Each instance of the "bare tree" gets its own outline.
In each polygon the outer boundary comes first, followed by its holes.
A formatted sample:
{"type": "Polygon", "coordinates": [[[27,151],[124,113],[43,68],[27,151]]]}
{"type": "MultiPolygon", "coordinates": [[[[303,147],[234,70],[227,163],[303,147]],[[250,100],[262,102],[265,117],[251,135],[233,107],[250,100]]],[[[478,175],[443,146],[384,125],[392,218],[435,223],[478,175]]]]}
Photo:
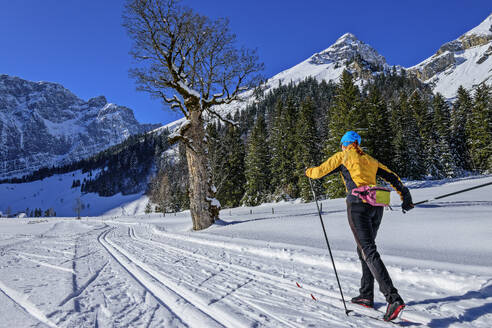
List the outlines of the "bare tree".
{"type": "Polygon", "coordinates": [[[236,47],[236,38],[229,28],[228,19],[220,19],[213,21],[196,13],[191,9],[180,5],[177,0],[127,0],[123,17],[124,25],[134,42],[131,53],[136,62],[136,66],[130,73],[136,80],[139,89],[159,98],[173,110],[178,110],[184,115],[185,121],[170,137],[171,142],[180,141],[185,144],[189,176],[190,210],[195,231],[209,227],[218,216],[219,206],[215,199],[215,188],[211,182],[207,152],[206,135],[204,127],[207,119],[214,118],[231,123],[215,110],[214,106],[228,104],[238,99],[241,92],[254,86],[259,80],[257,73],[263,69],[263,64],[258,64],[258,57],[255,50],[236,47]]]}
{"type": "Polygon", "coordinates": [[[85,209],[85,204],[81,201],[80,197],[77,197],[75,201],[75,203],[73,209],[76,213],[77,215],[77,219],[79,220],[81,219],[80,215],[81,211],[85,209]]]}

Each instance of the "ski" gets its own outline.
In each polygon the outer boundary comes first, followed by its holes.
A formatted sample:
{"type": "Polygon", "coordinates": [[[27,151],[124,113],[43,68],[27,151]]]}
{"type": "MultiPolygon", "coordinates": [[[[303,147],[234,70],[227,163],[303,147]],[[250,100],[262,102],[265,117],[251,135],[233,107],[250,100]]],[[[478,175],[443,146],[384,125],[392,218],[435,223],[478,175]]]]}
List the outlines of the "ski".
{"type": "MultiPolygon", "coordinates": [[[[422,326],[422,323],[415,322],[405,319],[401,318],[403,311],[401,311],[397,318],[393,319],[394,320],[388,321],[384,320],[383,317],[375,316],[365,313],[360,312],[356,310],[347,310],[346,314],[349,316],[351,315],[357,317],[363,317],[368,318],[379,321],[401,326],[422,326]]],[[[375,308],[370,308],[360,305],[365,308],[373,310],[376,312],[384,315],[385,314],[375,308]]],[[[309,295],[313,300],[317,301],[317,299],[311,292],[309,295]]],[[[302,289],[303,288],[297,281],[295,283],[297,287],[302,289]]]]}
{"type": "MultiPolygon", "coordinates": [[[[402,326],[421,326],[424,324],[417,322],[415,322],[402,318],[403,311],[400,312],[397,318],[393,319],[394,320],[388,321],[384,320],[383,317],[375,316],[365,313],[360,312],[356,310],[351,310],[351,314],[352,312],[354,316],[363,317],[365,317],[380,321],[402,326]]],[[[372,308],[374,311],[383,315],[385,314],[381,311],[377,310],[376,308],[372,308]]]]}
{"type": "MultiPolygon", "coordinates": [[[[390,321],[385,321],[382,317],[374,316],[363,313],[358,312],[355,310],[351,310],[349,314],[356,317],[367,318],[378,321],[400,326],[421,326],[422,324],[420,323],[412,322],[398,317],[390,321]]],[[[375,310],[378,312],[380,311],[375,310]]]]}

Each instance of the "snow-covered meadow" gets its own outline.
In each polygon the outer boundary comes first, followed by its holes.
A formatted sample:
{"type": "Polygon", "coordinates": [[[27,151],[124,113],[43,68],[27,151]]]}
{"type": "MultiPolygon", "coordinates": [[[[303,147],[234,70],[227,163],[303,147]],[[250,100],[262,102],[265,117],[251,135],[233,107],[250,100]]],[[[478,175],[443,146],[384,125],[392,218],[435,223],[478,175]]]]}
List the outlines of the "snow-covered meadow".
{"type": "MultiPolygon", "coordinates": [[[[0,219],[0,327],[378,327],[392,325],[366,316],[382,316],[385,306],[383,297],[376,291],[376,311],[347,305],[358,312],[346,317],[314,203],[289,202],[222,210],[220,221],[205,231],[192,233],[189,212],[167,215],[142,213],[148,200],[144,197],[118,206],[108,214],[76,220],[71,218],[0,219]]],[[[386,211],[377,239],[379,250],[399,291],[408,305],[398,325],[429,327],[491,327],[492,317],[492,185],[421,206],[406,214],[400,211],[398,198],[393,194],[394,211],[386,211]]],[[[346,300],[358,294],[360,268],[353,239],[347,222],[344,199],[322,201],[323,215],[346,300]]],[[[492,181],[492,177],[478,177],[451,181],[410,183],[413,199],[417,201],[492,181]]]]}
{"type": "MultiPolygon", "coordinates": [[[[0,211],[6,214],[9,208],[12,215],[26,212],[26,208],[31,211],[39,207],[43,212],[47,209],[51,208],[56,212],[56,216],[76,216],[76,210],[77,198],[84,205],[80,215],[87,216],[96,216],[105,214],[109,212],[114,213],[115,211],[127,215],[133,214],[140,209],[143,213],[146,203],[143,204],[143,208],[135,208],[131,205],[126,208],[127,205],[137,200],[140,205],[147,199],[140,194],[127,195],[117,194],[111,197],[101,197],[94,193],[81,193],[80,186],[76,188],[71,188],[74,181],[82,181],[90,178],[89,173],[84,173],[80,170],[68,173],[54,175],[47,178],[26,183],[14,184],[0,184],[0,211]]],[[[93,175],[97,175],[98,171],[92,171],[93,175]]]]}

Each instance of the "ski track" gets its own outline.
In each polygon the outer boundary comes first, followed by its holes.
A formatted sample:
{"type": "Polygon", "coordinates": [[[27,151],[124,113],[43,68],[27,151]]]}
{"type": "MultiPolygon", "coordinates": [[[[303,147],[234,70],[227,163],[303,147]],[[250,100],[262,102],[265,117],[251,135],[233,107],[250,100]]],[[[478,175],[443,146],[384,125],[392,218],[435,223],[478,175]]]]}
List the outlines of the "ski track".
{"type": "MultiPolygon", "coordinates": [[[[63,251],[50,247],[39,247],[39,249],[60,254],[66,259],[63,263],[72,261],[72,269],[58,266],[35,260],[30,257],[49,260],[57,257],[14,250],[8,251],[14,256],[52,269],[72,273],[74,290],[58,303],[59,308],[47,316],[32,303],[25,301],[25,297],[2,284],[0,288],[4,294],[27,313],[51,327],[57,327],[50,319],[57,314],[64,315],[58,318],[58,325],[71,325],[73,315],[80,311],[79,299],[95,281],[109,279],[101,274],[111,261],[107,261],[90,275],[81,286],[77,286],[77,260],[90,258],[104,249],[111,258],[128,273],[130,277],[157,301],[157,305],[149,309],[148,327],[152,325],[160,306],[167,308],[181,324],[190,327],[245,327],[268,326],[297,328],[306,326],[306,322],[295,322],[289,312],[299,305],[301,310],[310,314],[306,320],[332,327],[360,327],[368,324],[363,316],[345,317],[338,289],[325,289],[306,281],[302,274],[296,278],[272,274],[269,266],[264,263],[274,258],[306,265],[319,265],[315,257],[299,260],[299,255],[274,249],[240,244],[223,240],[213,240],[207,233],[194,237],[161,231],[150,225],[120,224],[115,222],[112,227],[105,224],[106,228],[96,236],[94,232],[102,228],[92,229],[88,240],[97,239],[102,249],[91,248],[78,256],[79,235],[61,236],[61,241],[49,239],[50,244],[64,247],[63,251]],[[223,286],[213,280],[223,275],[231,282],[231,286],[223,286]],[[76,303],[74,312],[61,310],[71,299],[76,303]],[[199,269],[208,276],[197,282],[196,273],[199,269]],[[288,304],[288,300],[301,300],[300,304],[288,304]],[[148,234],[147,238],[141,237],[137,230],[148,234]],[[310,293],[316,295],[317,301],[310,300],[310,293]],[[172,275],[182,268],[179,277],[172,275]],[[302,288],[296,286],[296,281],[301,282],[302,288]],[[201,253],[200,247],[204,249],[207,253],[201,253]],[[203,295],[214,295],[212,299],[203,295]],[[73,258],[67,259],[68,254],[73,258]]],[[[413,322],[417,325],[438,322],[439,318],[407,309],[403,314],[402,318],[413,322]]],[[[104,305],[102,311],[96,310],[92,320],[95,326],[104,326],[104,305]]],[[[373,310],[357,309],[357,312],[370,316],[375,315],[373,310]]],[[[379,312],[384,311],[384,305],[378,307],[379,312]]],[[[406,322],[405,326],[412,326],[412,322],[406,322]]],[[[357,282],[349,282],[351,288],[357,282]]],[[[374,321],[371,327],[380,325],[374,321]]],[[[48,245],[42,239],[42,245],[48,245]]]]}
{"type": "Polygon", "coordinates": [[[14,253],[21,255],[40,258],[45,259],[58,259],[58,257],[43,255],[31,253],[16,251],[11,251],[9,252],[16,254],[14,253]]]}
{"type": "MultiPolygon", "coordinates": [[[[160,248],[168,252],[170,251],[176,254],[186,254],[187,258],[195,257],[199,261],[208,261],[219,265],[233,269],[237,273],[244,272],[247,274],[251,274],[262,277],[264,283],[269,280],[277,286],[292,290],[290,286],[294,286],[294,282],[260,271],[247,268],[222,261],[218,261],[210,256],[203,256],[187,250],[183,249],[182,245],[190,242],[185,236],[180,236],[172,239],[178,239],[181,245],[179,248],[168,245],[164,246],[162,240],[158,242],[151,240],[144,240],[136,236],[133,230],[132,234],[133,238],[141,242],[145,242],[160,248]]],[[[304,283],[302,288],[309,292],[313,292],[319,299],[319,295],[324,296],[322,301],[327,303],[335,307],[342,308],[342,304],[339,300],[339,295],[337,290],[331,291],[304,283]]],[[[439,317],[434,315],[413,309],[410,307],[403,312],[402,319],[419,324],[429,324],[435,322],[439,322],[439,317]]],[[[198,242],[209,246],[222,247],[224,243],[215,243],[212,241],[207,240],[198,242]]],[[[435,284],[436,279],[432,275],[427,278],[420,277],[419,280],[428,279],[429,284],[435,284]]],[[[459,277],[454,278],[448,271],[446,279],[456,280],[457,284],[460,280],[459,277]]],[[[233,245],[229,244],[228,248],[241,250],[241,245],[233,245]]],[[[378,309],[382,316],[384,310],[384,303],[378,309]]],[[[415,272],[409,272],[410,277],[416,274],[415,272]]],[[[166,233],[165,236],[172,238],[171,234],[166,233]]],[[[438,304],[439,309],[446,305],[438,304]]],[[[198,236],[191,242],[197,242],[198,236]]],[[[443,284],[444,289],[449,286],[443,284]]],[[[238,254],[234,254],[233,257],[238,257],[238,254]]],[[[439,313],[441,311],[430,311],[439,313]]],[[[353,284],[357,287],[357,282],[353,284]]],[[[408,321],[406,324],[411,325],[408,321]]],[[[454,289],[449,290],[454,292],[454,289]]]]}
{"type": "Polygon", "coordinates": [[[103,267],[97,270],[96,271],[80,288],[76,290],[65,298],[65,299],[60,302],[59,306],[61,307],[65,304],[70,300],[76,297],[77,297],[84,292],[89,285],[94,282],[97,277],[98,279],[99,274],[103,271],[108,263],[107,261],[103,266],[103,267]]]}
{"type": "MultiPolygon", "coordinates": [[[[221,324],[215,320],[213,316],[209,315],[206,310],[204,311],[202,306],[194,304],[192,300],[188,300],[183,296],[166,285],[162,280],[166,280],[163,276],[151,269],[112,242],[106,236],[115,229],[113,228],[105,231],[100,235],[98,239],[101,244],[122,267],[138,282],[164,306],[168,308],[173,313],[184,323],[189,327],[215,327],[228,326],[221,324]]],[[[177,285],[173,287],[179,289],[177,285]]]]}
{"type": "MultiPolygon", "coordinates": [[[[141,304],[131,299],[132,291],[125,296],[127,287],[122,290],[114,289],[123,295],[111,300],[113,308],[117,308],[118,312],[114,313],[106,311],[99,315],[100,304],[92,304],[94,299],[94,292],[101,295],[102,290],[95,290],[91,287],[96,283],[101,286],[111,284],[112,275],[119,274],[111,272],[101,275],[108,266],[108,256],[97,242],[100,228],[90,230],[86,233],[65,235],[51,236],[47,238],[40,236],[31,240],[29,245],[15,245],[18,249],[11,249],[5,253],[11,260],[6,261],[7,266],[0,265],[0,269],[8,268],[12,265],[32,273],[13,279],[13,287],[8,287],[3,283],[0,291],[20,309],[39,321],[51,327],[90,327],[97,323],[105,322],[101,327],[111,326],[116,327],[128,326],[124,323],[130,314],[133,319],[144,320],[150,316],[145,313],[147,307],[145,303],[141,304]],[[39,299],[44,293],[40,288],[45,286],[53,286],[54,294],[50,296],[53,302],[48,303],[39,299]],[[49,280],[34,279],[42,267],[50,269],[53,273],[46,271],[42,275],[49,280]],[[64,263],[71,262],[71,268],[64,267],[44,262],[60,260],[64,263]],[[56,295],[62,296],[64,291],[72,286],[73,291],[56,302],[56,295]],[[94,259],[95,255],[101,260],[107,259],[99,265],[94,259]],[[30,262],[35,263],[36,267],[25,265],[30,262]],[[79,272],[78,264],[84,272],[79,272]],[[66,248],[73,251],[67,253],[66,248]],[[85,277],[82,283],[78,281],[85,277]],[[34,249],[41,253],[36,254],[34,249]],[[73,258],[67,259],[68,255],[73,258]],[[90,269],[95,266],[95,270],[90,269]],[[125,305],[129,301],[133,302],[125,305]]],[[[117,281],[121,284],[127,284],[134,289],[133,279],[125,278],[127,274],[117,281]]],[[[155,327],[152,316],[147,325],[155,327]]],[[[156,322],[167,323],[160,318],[156,318],[156,322]]],[[[15,322],[14,327],[26,327],[15,322]]],[[[173,327],[184,326],[175,323],[173,327]]],[[[15,268],[8,270],[14,272],[15,268]]]]}
{"type": "MultiPolygon", "coordinates": [[[[316,302],[310,302],[313,306],[307,309],[322,316],[317,319],[322,320],[324,316],[332,319],[329,324],[333,325],[333,320],[338,320],[341,326],[346,326],[346,320],[344,323],[344,308],[339,295],[338,291],[330,291],[314,286],[304,285],[302,290],[296,286],[294,281],[257,270],[204,256],[187,250],[150,240],[144,240],[136,235],[133,228],[130,234],[135,241],[146,244],[150,246],[159,248],[166,253],[171,253],[175,256],[181,256],[185,253],[187,259],[193,258],[202,265],[207,265],[213,267],[218,264],[221,268],[230,268],[235,275],[240,275],[244,278],[253,277],[258,284],[258,287],[272,292],[273,294],[280,289],[287,293],[287,297],[294,295],[301,299],[310,299],[310,293],[315,293],[323,296],[316,302]],[[320,309],[326,307],[343,314],[338,317],[332,315],[330,312],[320,309]]],[[[268,317],[273,318],[279,322],[281,326],[296,327],[304,327],[304,325],[290,322],[274,314],[258,304],[258,300],[253,300],[256,302],[247,301],[248,294],[237,293],[228,295],[237,298],[239,302],[245,303],[263,313],[268,317]]],[[[289,306],[286,302],[286,298],[279,302],[284,306],[289,306]]]]}
{"type": "MultiPolygon", "coordinates": [[[[256,257],[268,258],[274,260],[282,260],[298,264],[302,264],[310,266],[323,267],[329,271],[333,269],[328,257],[321,255],[306,254],[306,252],[299,252],[281,247],[271,248],[270,246],[266,247],[238,244],[232,238],[220,236],[217,241],[217,236],[202,233],[197,237],[162,231],[153,226],[150,229],[152,233],[168,239],[174,239],[182,243],[192,244],[194,248],[200,245],[233,252],[235,256],[242,256],[246,253],[256,257]]],[[[437,285],[452,292],[459,291],[462,287],[465,277],[447,272],[444,276],[442,270],[430,270],[426,269],[426,274],[422,275],[420,269],[403,269],[398,266],[387,265],[387,268],[393,270],[392,276],[418,285],[424,283],[426,283],[432,286],[437,285]]],[[[354,258],[354,261],[347,261],[346,256],[340,256],[341,262],[338,258],[337,270],[349,273],[354,273],[358,275],[360,273],[359,260],[354,258]]],[[[492,270],[486,270],[488,274],[492,274],[492,270]]]]}
{"type": "Polygon", "coordinates": [[[16,255],[21,258],[39,265],[47,267],[53,269],[71,273],[73,274],[75,273],[73,269],[67,268],[60,266],[54,265],[44,262],[28,258],[28,257],[21,255],[16,255]]]}
{"type": "Polygon", "coordinates": [[[4,294],[17,305],[30,315],[35,318],[39,321],[50,327],[58,328],[58,326],[51,322],[42,311],[33,304],[27,300],[26,296],[5,285],[4,283],[0,281],[0,291],[4,294]]]}
{"type": "MultiPolygon", "coordinates": [[[[297,295],[300,298],[305,298],[309,293],[297,290],[290,286],[295,286],[294,282],[259,271],[242,266],[214,259],[191,252],[181,248],[178,248],[158,242],[149,240],[144,240],[136,236],[134,229],[130,229],[130,235],[135,242],[143,243],[152,248],[156,247],[164,251],[165,257],[171,253],[172,256],[180,258],[185,254],[187,259],[194,258],[201,266],[205,266],[212,271],[217,264],[222,268],[233,269],[234,275],[238,275],[245,279],[252,279],[258,282],[258,287],[271,291],[282,289],[288,293],[297,295]]],[[[302,325],[292,323],[276,315],[272,312],[253,302],[245,300],[245,297],[251,296],[247,294],[238,292],[236,293],[228,293],[216,299],[212,300],[212,302],[224,301],[228,297],[237,298],[237,301],[245,303],[261,312],[269,318],[273,318],[281,324],[280,327],[284,326],[291,327],[305,327],[302,325]]],[[[338,302],[337,295],[328,291],[323,291],[327,297],[333,298],[335,302],[325,304],[342,309],[337,305],[332,304],[338,302]]],[[[310,310],[320,311],[320,309],[313,309],[310,310]]],[[[322,311],[326,315],[330,315],[326,312],[322,311]]],[[[284,305],[288,306],[284,300],[284,305]]],[[[207,280],[214,276],[210,276],[207,280]]],[[[197,287],[204,283],[202,282],[197,287]]],[[[235,304],[229,303],[233,306],[235,304]]]]}

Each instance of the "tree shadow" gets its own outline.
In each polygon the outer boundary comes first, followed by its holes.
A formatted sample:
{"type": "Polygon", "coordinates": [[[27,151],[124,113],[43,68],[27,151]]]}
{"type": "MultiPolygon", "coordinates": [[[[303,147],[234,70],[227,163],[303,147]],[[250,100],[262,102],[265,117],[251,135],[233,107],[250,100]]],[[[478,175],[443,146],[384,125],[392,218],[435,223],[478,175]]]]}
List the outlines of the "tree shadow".
{"type": "Polygon", "coordinates": [[[221,297],[217,299],[213,299],[207,304],[210,305],[211,305],[220,301],[224,299],[232,294],[241,288],[253,281],[255,281],[251,278],[248,279],[248,280],[235,288],[231,289],[231,290],[221,297]]]}
{"type": "Polygon", "coordinates": [[[264,218],[259,218],[244,220],[225,221],[221,219],[217,219],[215,222],[215,225],[222,226],[234,225],[244,223],[259,221],[275,219],[278,217],[269,217],[271,218],[266,217],[264,218]]]}
{"type": "Polygon", "coordinates": [[[213,273],[208,277],[200,283],[199,283],[198,287],[200,287],[207,282],[213,278],[217,276],[224,271],[222,270],[224,269],[221,269],[217,272],[213,273]]]}
{"type": "MultiPolygon", "coordinates": [[[[458,323],[470,323],[484,315],[492,313],[492,301],[478,306],[466,309],[462,315],[436,319],[433,319],[427,326],[435,328],[448,327],[453,324],[458,323]]],[[[417,305],[421,305],[439,303],[458,302],[463,300],[478,299],[484,300],[492,296],[492,280],[488,280],[483,287],[476,291],[471,291],[459,296],[451,296],[442,298],[428,299],[416,302],[408,302],[407,306],[417,305]]]]}
{"type": "MultiPolygon", "coordinates": [[[[308,213],[293,214],[283,215],[277,215],[270,217],[265,217],[243,220],[242,220],[225,221],[221,219],[217,219],[214,224],[218,226],[223,226],[234,225],[244,223],[259,221],[268,220],[287,218],[301,217],[310,216],[317,216],[319,212],[310,212],[308,213]]],[[[322,215],[326,215],[338,213],[346,212],[346,208],[342,210],[322,211],[322,215]]],[[[250,214],[245,214],[248,215],[250,214]]]]}

